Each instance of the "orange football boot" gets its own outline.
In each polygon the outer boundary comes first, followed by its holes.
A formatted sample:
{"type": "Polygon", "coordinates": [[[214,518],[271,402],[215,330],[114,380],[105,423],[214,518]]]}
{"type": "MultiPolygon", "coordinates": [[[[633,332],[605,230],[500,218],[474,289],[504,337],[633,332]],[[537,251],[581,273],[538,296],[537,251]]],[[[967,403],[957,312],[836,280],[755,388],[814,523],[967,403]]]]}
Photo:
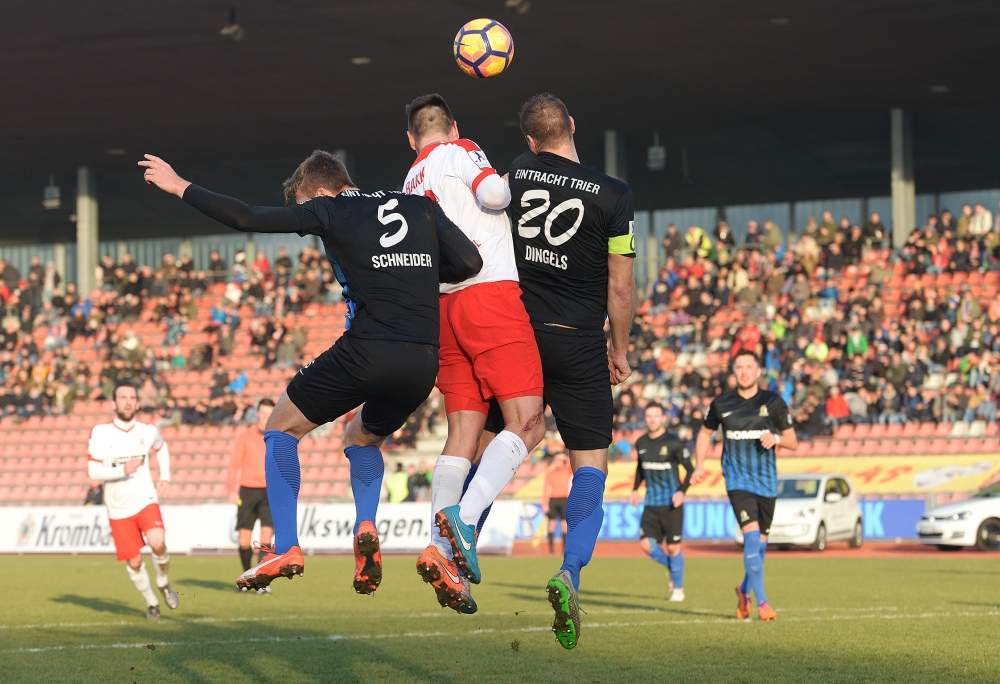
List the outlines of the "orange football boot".
{"type": "Polygon", "coordinates": [[[736,593],[738,598],[738,602],[736,610],[736,616],[738,620],[745,620],[749,618],[751,614],[751,599],[749,594],[744,594],[741,590],[741,585],[736,585],[736,593]]]}
{"type": "Polygon", "coordinates": [[[356,563],[356,568],[353,585],[356,593],[366,595],[374,593],[380,584],[382,577],[382,566],[378,534],[374,525],[371,521],[362,521],[354,538],[354,548],[356,563]]]}
{"type": "Polygon", "coordinates": [[[255,541],[254,545],[255,549],[266,553],[262,560],[255,566],[241,574],[236,581],[237,586],[244,590],[253,590],[266,588],[275,579],[279,577],[286,577],[290,579],[297,575],[302,576],[304,571],[304,559],[301,549],[298,545],[291,547],[286,553],[280,554],[273,553],[273,546],[267,546],[255,541]]]}
{"type": "Polygon", "coordinates": [[[758,615],[760,620],[767,621],[776,620],[778,616],[775,610],[771,607],[767,601],[763,601],[758,604],[758,615]]]}
{"type": "Polygon", "coordinates": [[[439,604],[443,607],[447,607],[464,614],[474,614],[477,610],[477,605],[470,593],[468,581],[461,577],[457,566],[443,556],[435,545],[430,544],[418,558],[416,567],[418,573],[424,582],[430,584],[435,590],[439,604]]]}

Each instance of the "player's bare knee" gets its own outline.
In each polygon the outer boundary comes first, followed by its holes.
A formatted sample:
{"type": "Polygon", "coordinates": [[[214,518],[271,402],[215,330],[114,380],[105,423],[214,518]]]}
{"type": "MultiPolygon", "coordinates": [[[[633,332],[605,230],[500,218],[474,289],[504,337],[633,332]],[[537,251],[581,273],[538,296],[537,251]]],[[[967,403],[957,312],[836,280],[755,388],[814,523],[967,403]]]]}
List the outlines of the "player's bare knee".
{"type": "Polygon", "coordinates": [[[671,556],[676,556],[680,554],[682,549],[681,544],[666,544],[666,550],[667,554],[671,556]]]}
{"type": "Polygon", "coordinates": [[[651,541],[647,538],[640,538],[639,545],[643,552],[648,555],[651,551],[651,541]]]}
{"type": "Polygon", "coordinates": [[[266,431],[280,431],[300,440],[306,434],[318,426],[309,421],[288,397],[284,392],[280,398],[265,427],[266,431]]]}

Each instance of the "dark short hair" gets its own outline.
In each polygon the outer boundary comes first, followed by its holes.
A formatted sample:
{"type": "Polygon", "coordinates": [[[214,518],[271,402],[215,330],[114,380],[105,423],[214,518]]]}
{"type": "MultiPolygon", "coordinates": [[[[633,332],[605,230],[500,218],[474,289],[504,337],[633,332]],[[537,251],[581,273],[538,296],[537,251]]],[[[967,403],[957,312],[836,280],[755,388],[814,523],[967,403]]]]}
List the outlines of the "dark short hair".
{"type": "Polygon", "coordinates": [[[258,409],[266,406],[273,407],[275,406],[275,402],[269,398],[262,398],[258,403],[257,407],[258,409]]]}
{"type": "Polygon", "coordinates": [[[523,135],[531,137],[535,142],[539,150],[568,141],[572,136],[572,129],[567,108],[561,100],[550,93],[542,93],[532,97],[523,104],[519,113],[520,128],[523,135]]]}
{"type": "Polygon", "coordinates": [[[762,366],[761,365],[760,361],[755,351],[748,349],[741,349],[733,356],[733,366],[735,366],[736,360],[742,356],[749,356],[754,360],[758,367],[762,366]]]}
{"type": "Polygon", "coordinates": [[[339,193],[343,189],[353,184],[345,165],[332,154],[321,150],[314,150],[312,154],[300,164],[291,177],[284,182],[283,187],[286,204],[295,204],[298,191],[311,194],[322,187],[335,194],[339,193]]]}
{"type": "Polygon", "coordinates": [[[653,409],[658,409],[665,414],[666,413],[663,405],[658,402],[651,402],[646,405],[646,410],[653,409]]]}
{"type": "Polygon", "coordinates": [[[435,92],[415,98],[405,109],[408,130],[415,138],[419,139],[432,132],[447,132],[454,123],[455,119],[451,111],[443,97],[435,92]]]}
{"type": "Polygon", "coordinates": [[[117,399],[117,393],[119,389],[124,388],[131,388],[137,395],[138,391],[136,387],[132,382],[128,381],[119,381],[114,387],[112,394],[112,399],[113,401],[117,399]]]}

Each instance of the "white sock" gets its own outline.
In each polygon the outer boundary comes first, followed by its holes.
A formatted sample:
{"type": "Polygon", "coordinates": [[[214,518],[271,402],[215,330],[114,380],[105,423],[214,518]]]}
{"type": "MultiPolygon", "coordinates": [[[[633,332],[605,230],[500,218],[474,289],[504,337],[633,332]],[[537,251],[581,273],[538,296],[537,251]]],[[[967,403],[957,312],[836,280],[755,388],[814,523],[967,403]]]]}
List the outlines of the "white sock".
{"type": "Polygon", "coordinates": [[[156,577],[156,586],[159,588],[163,588],[169,583],[168,576],[170,558],[169,553],[161,557],[154,554],[152,554],[152,558],[156,577]]]}
{"type": "MultiPolygon", "coordinates": [[[[438,512],[444,508],[453,505],[458,504],[462,496],[462,488],[471,468],[471,461],[460,457],[441,455],[437,460],[433,471],[431,496],[432,510],[432,521],[438,512]]],[[[432,524],[431,533],[431,541],[446,558],[452,559],[453,555],[451,546],[447,539],[441,536],[437,526],[432,524]]]]}
{"type": "Polygon", "coordinates": [[[158,606],[159,602],[152,590],[144,562],[138,570],[134,570],[130,565],[126,563],[126,567],[129,577],[136,588],[146,601],[147,606],[158,606]]]}
{"type": "Polygon", "coordinates": [[[518,467],[527,456],[527,448],[521,438],[513,432],[505,430],[496,436],[484,451],[478,470],[461,501],[460,516],[463,522],[473,526],[477,524],[482,513],[496,498],[512,479],[518,467]]]}

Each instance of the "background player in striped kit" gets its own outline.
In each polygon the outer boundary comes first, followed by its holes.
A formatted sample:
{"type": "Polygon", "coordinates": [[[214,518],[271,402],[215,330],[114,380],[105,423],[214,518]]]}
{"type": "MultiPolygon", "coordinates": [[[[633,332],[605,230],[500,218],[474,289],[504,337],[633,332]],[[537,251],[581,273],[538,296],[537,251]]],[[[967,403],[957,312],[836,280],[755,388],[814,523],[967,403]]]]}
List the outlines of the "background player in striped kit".
{"type": "Polygon", "coordinates": [[[683,580],[684,558],[681,546],[684,519],[683,504],[693,471],[689,452],[677,436],[666,431],[666,417],[662,405],[653,401],[645,408],[645,419],[648,432],[636,440],[637,466],[633,491],[630,498],[631,505],[637,506],[639,497],[638,489],[642,481],[646,483],[645,504],[640,525],[640,546],[652,559],[666,567],[670,576],[669,589],[671,593],[670,601],[678,602],[684,600],[683,580]],[[685,477],[682,483],[679,465],[684,467],[685,477]]]}
{"type": "Polygon", "coordinates": [[[757,355],[751,350],[740,350],[733,359],[733,370],[738,389],[721,394],[712,402],[696,443],[696,467],[691,479],[693,485],[705,478],[704,461],[710,447],[712,434],[721,426],[723,434],[722,470],[732,507],[744,533],[744,561],[746,573],[743,583],[735,588],[738,598],[737,619],[748,619],[751,611],[749,595],[751,588],[758,602],[758,613],[761,620],[776,620],[777,614],[769,604],[764,589],[763,561],[766,550],[767,535],[773,518],[777,489],[776,450],[778,446],[790,450],[797,448],[797,439],[786,404],[778,394],[758,388],[761,369],[757,355]]]}

